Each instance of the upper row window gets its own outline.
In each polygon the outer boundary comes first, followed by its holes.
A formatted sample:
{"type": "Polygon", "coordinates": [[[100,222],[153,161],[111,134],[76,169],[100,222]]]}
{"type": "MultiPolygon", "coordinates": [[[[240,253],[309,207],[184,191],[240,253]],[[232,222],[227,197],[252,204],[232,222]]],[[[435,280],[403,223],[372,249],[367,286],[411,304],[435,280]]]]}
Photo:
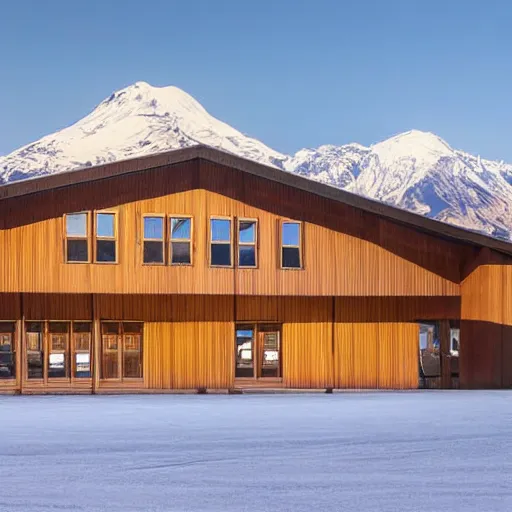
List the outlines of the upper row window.
{"type": "Polygon", "coordinates": [[[94,261],[98,263],[117,263],[117,229],[116,214],[109,212],[96,212],[94,216],[93,229],[91,229],[90,215],[86,212],[69,214],[65,216],[66,230],[66,238],[65,245],[66,261],[80,263],[80,262],[87,263],[91,261],[90,232],[94,232],[94,261]]]}
{"type": "MultiPolygon", "coordinates": [[[[65,215],[66,230],[65,251],[67,262],[87,263],[91,261],[91,246],[89,233],[93,233],[92,251],[94,261],[98,263],[117,263],[117,214],[113,212],[95,212],[92,218],[88,212],[83,212],[65,215]]],[[[143,216],[143,264],[151,264],[192,265],[193,245],[193,217],[183,216],[169,216],[152,214],[143,216]]],[[[209,264],[215,267],[233,267],[234,254],[239,268],[256,268],[258,264],[258,223],[256,219],[237,219],[236,228],[236,250],[233,254],[233,230],[231,218],[211,217],[209,227],[209,264]]],[[[280,226],[280,267],[286,269],[299,269],[303,267],[302,254],[302,223],[293,221],[281,221],[280,226]]]]}
{"type": "MultiPolygon", "coordinates": [[[[210,218],[210,265],[218,267],[231,267],[233,254],[232,247],[232,223],[231,219],[219,218],[210,218]]],[[[237,265],[241,268],[257,268],[257,221],[252,219],[238,219],[237,240],[237,265]]]]}
{"type": "Polygon", "coordinates": [[[192,219],[189,217],[170,217],[168,221],[168,228],[166,228],[166,218],[163,216],[145,216],[143,219],[143,262],[147,264],[164,264],[166,260],[166,247],[168,247],[169,261],[171,265],[192,265],[192,219]]]}

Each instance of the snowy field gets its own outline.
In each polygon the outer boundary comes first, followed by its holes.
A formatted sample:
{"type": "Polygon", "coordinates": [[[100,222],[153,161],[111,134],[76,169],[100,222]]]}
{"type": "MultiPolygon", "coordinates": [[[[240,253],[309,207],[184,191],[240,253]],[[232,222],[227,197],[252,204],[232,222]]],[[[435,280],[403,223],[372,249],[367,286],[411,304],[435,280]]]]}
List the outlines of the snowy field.
{"type": "Polygon", "coordinates": [[[474,392],[354,393],[343,394],[211,396],[206,395],[46,397],[0,397],[0,512],[77,511],[141,512],[198,511],[233,512],[256,511],[353,511],[406,512],[441,511],[512,511],[512,392],[474,392]]]}

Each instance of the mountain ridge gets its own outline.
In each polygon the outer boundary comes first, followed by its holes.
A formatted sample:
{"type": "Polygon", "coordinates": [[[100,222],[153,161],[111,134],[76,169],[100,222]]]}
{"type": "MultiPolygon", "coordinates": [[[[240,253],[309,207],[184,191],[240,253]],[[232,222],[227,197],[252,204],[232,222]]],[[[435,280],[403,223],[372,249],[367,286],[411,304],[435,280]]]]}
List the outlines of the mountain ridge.
{"type": "Polygon", "coordinates": [[[88,115],[71,125],[0,157],[0,184],[27,178],[200,144],[216,147],[231,153],[316,180],[432,218],[508,240],[512,239],[512,165],[482,158],[453,148],[445,141],[433,133],[413,129],[368,146],[355,143],[340,145],[327,144],[314,148],[304,148],[291,155],[279,152],[210,115],[204,107],[189,94],[174,86],[154,87],[145,82],[137,83],[114,92],[106,98],[88,115]]]}

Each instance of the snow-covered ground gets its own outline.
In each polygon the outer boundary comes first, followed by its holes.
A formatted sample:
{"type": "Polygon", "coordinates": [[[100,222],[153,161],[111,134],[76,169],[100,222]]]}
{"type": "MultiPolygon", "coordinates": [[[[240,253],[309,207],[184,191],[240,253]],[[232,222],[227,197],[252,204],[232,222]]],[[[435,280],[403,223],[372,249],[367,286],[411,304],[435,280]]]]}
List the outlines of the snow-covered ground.
{"type": "Polygon", "coordinates": [[[108,512],[153,511],[294,511],[422,512],[427,511],[511,511],[512,502],[512,392],[472,392],[351,393],[328,395],[180,396],[0,397],[0,508],[1,512],[68,511],[108,512]]]}

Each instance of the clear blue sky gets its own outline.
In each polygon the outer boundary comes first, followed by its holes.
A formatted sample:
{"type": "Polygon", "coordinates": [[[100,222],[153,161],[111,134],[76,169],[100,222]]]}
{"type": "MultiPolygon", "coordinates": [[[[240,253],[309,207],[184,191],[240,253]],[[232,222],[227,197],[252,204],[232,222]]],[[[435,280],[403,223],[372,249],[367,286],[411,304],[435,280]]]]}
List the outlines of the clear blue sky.
{"type": "Polygon", "coordinates": [[[154,85],[176,85],[193,95],[214,115],[283,153],[327,143],[339,144],[356,141],[367,145],[412,128],[435,132],[455,147],[488,157],[512,162],[512,2],[505,0],[164,0],[31,0],[1,0],[0,5],[0,155],[79,120],[113,91],[142,79],[154,85]]]}

